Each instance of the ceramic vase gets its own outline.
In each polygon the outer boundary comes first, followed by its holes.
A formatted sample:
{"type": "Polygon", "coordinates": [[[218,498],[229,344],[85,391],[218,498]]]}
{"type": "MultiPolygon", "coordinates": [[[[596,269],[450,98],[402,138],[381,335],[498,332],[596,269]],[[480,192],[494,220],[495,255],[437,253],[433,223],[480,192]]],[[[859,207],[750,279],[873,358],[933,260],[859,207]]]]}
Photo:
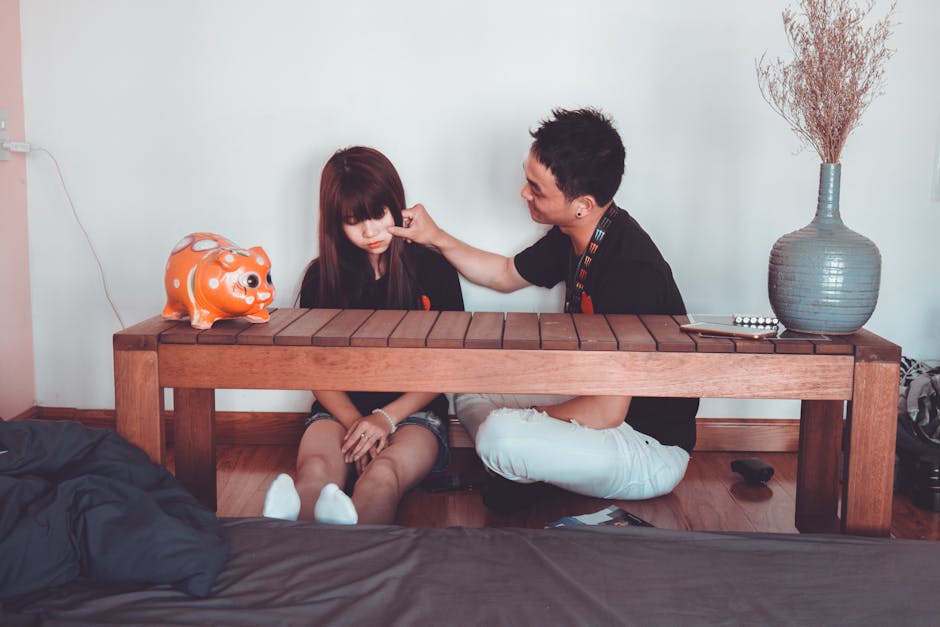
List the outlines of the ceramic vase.
{"type": "Polygon", "coordinates": [[[858,330],[868,321],[876,306],[880,286],[881,258],[878,248],[872,241],[846,227],[842,221],[839,208],[841,164],[823,163],[820,168],[818,203],[815,216],[810,224],[777,240],[770,253],[768,287],[770,303],[776,316],[787,329],[806,333],[834,335],[850,334],[858,330]]]}

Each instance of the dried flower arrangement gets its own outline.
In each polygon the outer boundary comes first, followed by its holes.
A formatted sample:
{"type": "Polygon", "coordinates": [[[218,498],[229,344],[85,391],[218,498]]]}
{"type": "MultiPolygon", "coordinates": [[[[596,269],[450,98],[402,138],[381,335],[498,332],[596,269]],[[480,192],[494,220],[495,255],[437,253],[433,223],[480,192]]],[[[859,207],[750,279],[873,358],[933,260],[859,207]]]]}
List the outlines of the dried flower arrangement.
{"type": "Polygon", "coordinates": [[[762,95],[775,111],[785,119],[801,140],[815,149],[824,163],[839,163],[840,154],[848,136],[858,125],[862,114],[876,97],[882,94],[885,64],[895,51],[887,47],[896,5],[892,4],[885,18],[866,28],[864,23],[874,6],[873,0],[869,0],[864,7],[857,6],[850,0],[799,0],[800,13],[788,8],[782,14],[786,34],[795,58],[788,63],[779,58],[772,62],[765,61],[766,53],[756,62],[757,76],[762,95]]]}

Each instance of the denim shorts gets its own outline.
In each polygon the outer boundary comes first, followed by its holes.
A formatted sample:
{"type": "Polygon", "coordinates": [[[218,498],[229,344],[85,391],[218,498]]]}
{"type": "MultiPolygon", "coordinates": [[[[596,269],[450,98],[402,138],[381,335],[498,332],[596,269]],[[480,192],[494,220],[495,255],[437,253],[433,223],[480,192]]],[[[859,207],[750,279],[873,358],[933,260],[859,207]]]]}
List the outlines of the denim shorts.
{"type": "MultiPolygon", "coordinates": [[[[420,411],[414,413],[398,424],[396,429],[406,425],[415,425],[429,430],[436,438],[438,442],[438,454],[434,466],[430,472],[440,472],[446,470],[450,460],[449,441],[448,437],[449,427],[449,420],[439,418],[433,411],[420,411]]],[[[327,412],[317,412],[307,418],[304,427],[305,429],[315,422],[322,420],[329,420],[340,424],[339,420],[327,412]]]]}

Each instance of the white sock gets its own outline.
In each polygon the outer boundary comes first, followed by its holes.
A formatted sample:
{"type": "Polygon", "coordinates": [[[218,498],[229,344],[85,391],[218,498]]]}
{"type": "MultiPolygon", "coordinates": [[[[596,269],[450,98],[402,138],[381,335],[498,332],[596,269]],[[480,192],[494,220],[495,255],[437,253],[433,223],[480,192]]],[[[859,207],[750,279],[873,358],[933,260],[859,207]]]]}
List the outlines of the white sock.
{"type": "Polygon", "coordinates": [[[348,496],[334,483],[328,483],[322,490],[315,506],[314,514],[316,522],[340,525],[353,525],[357,523],[358,517],[354,504],[348,496]]]}
{"type": "Polygon", "coordinates": [[[280,474],[272,483],[268,490],[264,500],[263,515],[265,517],[296,521],[298,517],[301,504],[299,495],[296,489],[292,478],[286,474],[280,474]]]}

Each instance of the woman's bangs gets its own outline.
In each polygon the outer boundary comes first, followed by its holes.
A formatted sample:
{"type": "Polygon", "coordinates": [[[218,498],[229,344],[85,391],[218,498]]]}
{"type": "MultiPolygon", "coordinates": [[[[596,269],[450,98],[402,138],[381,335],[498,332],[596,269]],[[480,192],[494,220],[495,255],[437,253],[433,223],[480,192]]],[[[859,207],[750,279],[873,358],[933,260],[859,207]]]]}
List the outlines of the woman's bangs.
{"type": "Polygon", "coordinates": [[[384,216],[386,209],[386,204],[379,202],[367,202],[367,199],[360,198],[353,202],[343,205],[342,214],[342,220],[346,223],[358,223],[369,219],[376,220],[380,219],[384,216]]]}

